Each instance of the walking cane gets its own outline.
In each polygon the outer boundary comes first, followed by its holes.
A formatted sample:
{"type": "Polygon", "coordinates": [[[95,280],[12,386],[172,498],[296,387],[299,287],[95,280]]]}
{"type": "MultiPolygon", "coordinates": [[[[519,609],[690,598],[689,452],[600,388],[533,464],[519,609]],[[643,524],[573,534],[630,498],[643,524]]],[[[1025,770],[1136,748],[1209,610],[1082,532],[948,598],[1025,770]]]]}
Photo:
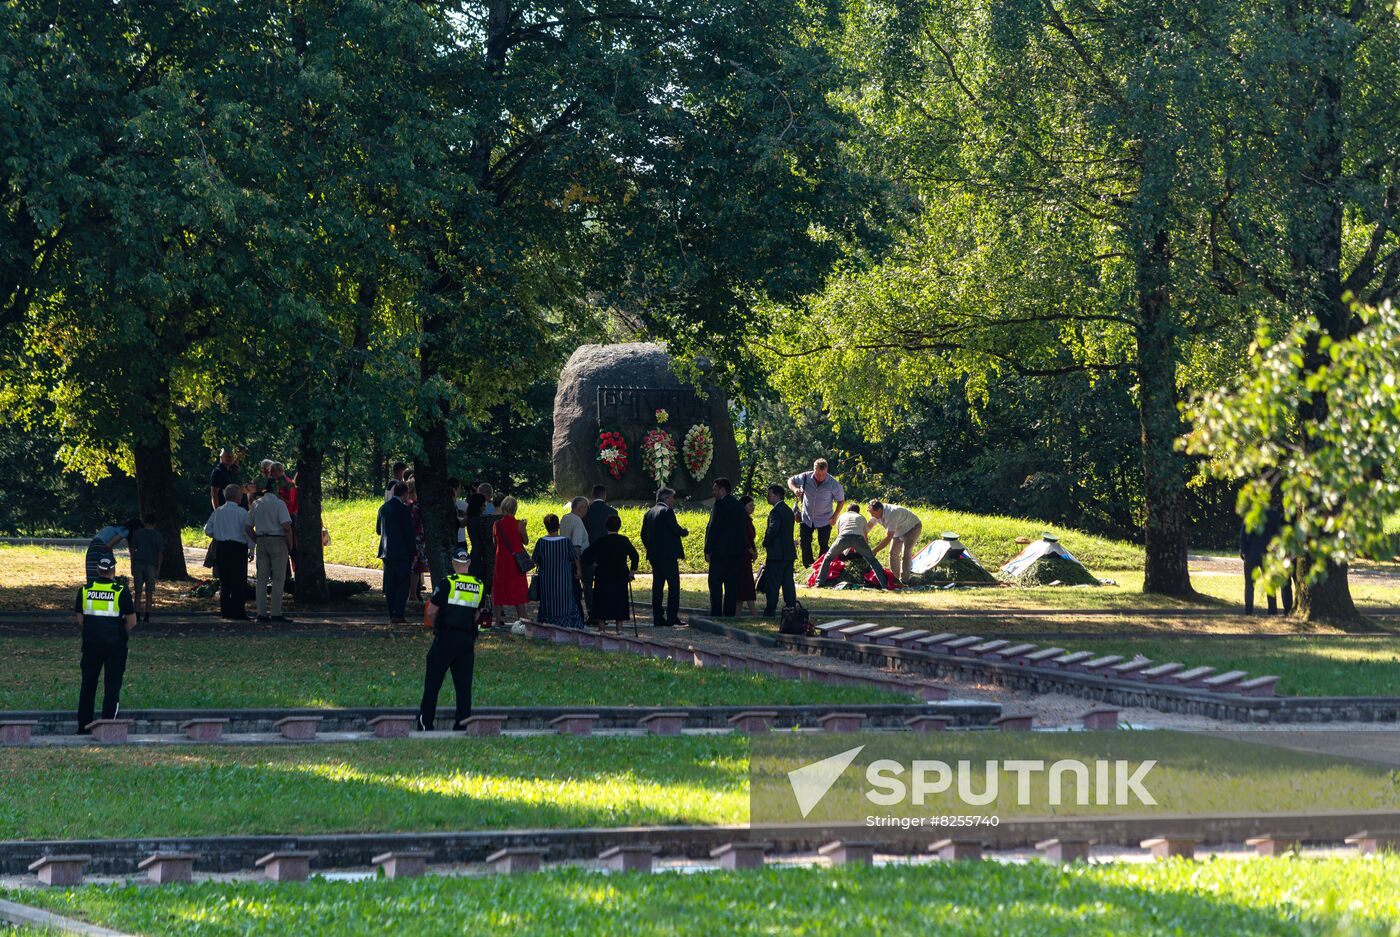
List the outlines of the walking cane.
{"type": "Polygon", "coordinates": [[[634,637],[639,637],[639,633],[635,614],[635,610],[632,591],[632,575],[629,574],[628,584],[629,606],[629,614],[634,632],[634,637]]]}

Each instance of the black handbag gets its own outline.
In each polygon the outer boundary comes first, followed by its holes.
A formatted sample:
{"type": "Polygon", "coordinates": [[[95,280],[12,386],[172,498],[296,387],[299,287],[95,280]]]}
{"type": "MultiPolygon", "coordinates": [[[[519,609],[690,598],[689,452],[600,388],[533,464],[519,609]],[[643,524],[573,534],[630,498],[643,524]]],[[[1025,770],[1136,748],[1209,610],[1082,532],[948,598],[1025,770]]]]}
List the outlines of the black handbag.
{"type": "Polygon", "coordinates": [[[812,636],[815,632],[807,609],[799,601],[793,606],[784,607],[780,612],[779,619],[779,631],[783,634],[812,636]]]}
{"type": "Polygon", "coordinates": [[[529,554],[522,550],[513,554],[513,557],[519,571],[523,574],[528,573],[537,566],[529,554]]]}

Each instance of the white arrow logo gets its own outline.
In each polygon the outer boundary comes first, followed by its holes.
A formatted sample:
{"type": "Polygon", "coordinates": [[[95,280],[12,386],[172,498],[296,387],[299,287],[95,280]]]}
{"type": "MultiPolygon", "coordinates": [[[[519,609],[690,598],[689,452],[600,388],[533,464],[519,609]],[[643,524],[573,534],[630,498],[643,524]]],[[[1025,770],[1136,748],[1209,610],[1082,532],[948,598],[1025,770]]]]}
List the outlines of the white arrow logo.
{"type": "Polygon", "coordinates": [[[804,819],[820,802],[843,773],[865,746],[860,746],[787,772],[799,808],[804,819]]]}

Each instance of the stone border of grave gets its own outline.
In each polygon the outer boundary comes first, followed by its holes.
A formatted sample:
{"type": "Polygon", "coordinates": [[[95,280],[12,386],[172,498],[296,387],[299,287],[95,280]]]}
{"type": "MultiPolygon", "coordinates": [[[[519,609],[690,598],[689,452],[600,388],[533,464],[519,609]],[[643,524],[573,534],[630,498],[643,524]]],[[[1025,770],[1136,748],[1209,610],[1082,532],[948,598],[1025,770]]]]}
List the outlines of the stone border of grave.
{"type": "MultiPolygon", "coordinates": [[[[938,678],[987,683],[1011,690],[1069,695],[1125,708],[1134,707],[1248,723],[1400,722],[1400,697],[1316,697],[1245,695],[1251,692],[1272,694],[1274,677],[1254,677],[1238,671],[1218,675],[1209,667],[1189,667],[1180,663],[1155,664],[1057,647],[1039,649],[1034,643],[949,634],[925,635],[923,629],[868,628],[854,619],[840,619],[817,626],[842,637],[777,636],[772,646],[885,670],[896,671],[917,679],[938,678]],[[1242,689],[1238,692],[1210,688],[1212,683],[1242,689]]],[[[704,618],[692,617],[690,627],[728,638],[743,630],[704,618]]]]}
{"type": "MultiPolygon", "coordinates": [[[[704,860],[725,843],[765,841],[778,854],[814,853],[830,841],[878,841],[881,853],[910,855],[926,853],[929,843],[943,835],[936,830],[881,830],[878,838],[864,825],[843,826],[703,826],[512,830],[410,833],[156,838],[71,841],[0,841],[0,874],[21,875],[37,856],[78,852],[89,854],[88,874],[138,876],[137,865],[153,852],[194,852],[200,856],[195,865],[200,873],[251,871],[260,858],[283,851],[316,852],[316,869],[369,868],[376,857],[393,852],[425,852],[433,865],[479,863],[503,849],[544,850],[550,861],[590,861],[614,847],[646,848],[670,857],[704,860]]],[[[1165,836],[1190,838],[1203,845],[1241,844],[1257,836],[1339,846],[1348,840],[1365,845],[1357,837],[1389,843],[1400,834],[1356,832],[1400,829],[1400,811],[1326,814],[1275,814],[1143,815],[1005,819],[997,826],[980,827],[968,835],[987,849],[1024,849],[1052,839],[1138,848],[1142,841],[1165,836]]]]}
{"type": "MultiPolygon", "coordinates": [[[[123,710],[123,717],[132,721],[131,734],[183,736],[182,724],[193,719],[227,719],[225,734],[276,733],[275,723],[290,716],[320,717],[319,731],[322,735],[347,732],[372,733],[371,721],[386,716],[416,716],[417,710],[386,708],[310,710],[296,709],[160,710],[123,710]]],[[[504,718],[507,729],[549,730],[551,721],[581,712],[598,715],[594,730],[646,728],[642,720],[659,713],[682,715],[684,728],[729,729],[729,719],[756,706],[669,706],[647,707],[571,706],[527,707],[477,707],[472,715],[504,718]]],[[[986,727],[1001,714],[1001,705],[991,702],[963,701],[900,704],[812,704],[763,706],[778,713],[775,726],[821,729],[821,719],[832,712],[863,715],[865,728],[902,729],[909,718],[931,714],[948,717],[956,727],[986,727]]],[[[0,713],[0,722],[22,719],[35,722],[33,737],[74,735],[75,720],[71,710],[0,713]]],[[[437,724],[444,728],[450,726],[455,715],[450,707],[439,708],[437,724]]]]}
{"type": "Polygon", "coordinates": [[[58,933],[82,935],[89,937],[134,937],[126,933],[62,916],[46,910],[6,900],[0,900],[0,922],[12,925],[27,932],[27,928],[41,929],[45,933],[58,933]]]}

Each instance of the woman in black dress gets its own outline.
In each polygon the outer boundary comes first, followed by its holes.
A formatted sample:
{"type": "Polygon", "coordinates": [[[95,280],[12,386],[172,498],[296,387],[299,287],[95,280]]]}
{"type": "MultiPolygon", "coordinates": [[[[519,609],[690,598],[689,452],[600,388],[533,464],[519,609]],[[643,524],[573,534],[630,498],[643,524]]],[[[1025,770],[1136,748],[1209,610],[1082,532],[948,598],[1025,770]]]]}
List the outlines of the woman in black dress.
{"type": "Polygon", "coordinates": [[[467,499],[465,527],[470,546],[470,574],[483,583],[484,593],[482,605],[479,611],[479,628],[490,628],[493,623],[491,599],[496,548],[494,534],[494,523],[498,518],[485,513],[486,497],[479,492],[473,492],[467,499]]]}
{"type": "Polygon", "coordinates": [[[606,533],[584,550],[581,559],[586,568],[591,563],[594,567],[592,623],[601,628],[604,621],[612,620],[620,632],[623,621],[631,617],[628,585],[639,564],[639,555],[629,538],[619,533],[621,522],[617,515],[610,515],[605,522],[606,533]]]}

